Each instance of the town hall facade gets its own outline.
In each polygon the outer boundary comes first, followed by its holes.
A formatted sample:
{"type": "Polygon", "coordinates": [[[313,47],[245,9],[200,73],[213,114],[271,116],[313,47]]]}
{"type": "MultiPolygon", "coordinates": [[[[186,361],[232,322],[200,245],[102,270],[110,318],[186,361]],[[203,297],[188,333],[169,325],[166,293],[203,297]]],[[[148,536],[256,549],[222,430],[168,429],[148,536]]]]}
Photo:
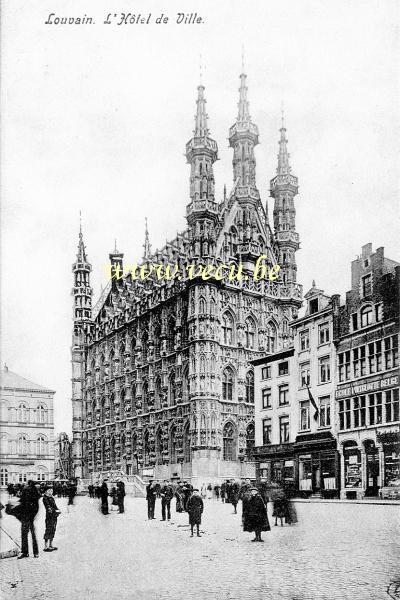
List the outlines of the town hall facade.
{"type": "Polygon", "coordinates": [[[190,167],[189,202],[186,208],[187,228],[160,250],[151,252],[147,229],[142,264],[197,264],[201,265],[242,264],[244,277],[240,280],[189,278],[162,280],[150,277],[144,282],[124,272],[123,254],[116,249],[109,254],[112,278],[96,306],[92,308],[91,267],[80,230],[77,259],[73,266],[74,325],[72,347],[73,460],[75,476],[88,478],[116,470],[129,474],[151,474],[158,478],[180,477],[199,483],[253,474],[253,463],[246,461],[254,444],[254,375],[251,360],[290,345],[289,322],[295,318],[301,304],[302,288],[296,281],[296,254],[300,239],[296,232],[294,199],[298,190],[298,179],[291,173],[284,123],[280,130],[277,175],[271,180],[270,192],[274,201],[273,220],[269,221],[266,201],[262,202],[256,183],[255,147],[258,143],[258,129],[250,117],[245,74],[240,75],[240,91],[237,120],[229,131],[229,141],[233,151],[233,189],[220,200],[215,197],[213,166],[218,157],[217,143],[210,137],[203,85],[199,85],[193,136],[186,145],[186,157],[190,167]],[[255,280],[252,274],[258,258],[266,254],[266,266],[280,265],[279,280],[255,280]]]}

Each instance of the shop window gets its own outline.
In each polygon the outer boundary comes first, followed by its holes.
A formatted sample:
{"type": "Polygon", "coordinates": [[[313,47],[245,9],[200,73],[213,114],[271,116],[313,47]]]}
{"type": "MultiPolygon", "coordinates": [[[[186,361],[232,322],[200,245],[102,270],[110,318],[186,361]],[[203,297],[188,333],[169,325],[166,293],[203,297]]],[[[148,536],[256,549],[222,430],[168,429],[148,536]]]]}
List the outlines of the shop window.
{"type": "Polygon", "coordinates": [[[364,395],[353,399],[353,419],[354,427],[366,427],[366,400],[364,395]]]}
{"type": "Polygon", "coordinates": [[[289,373],[289,365],[288,361],[284,361],[284,362],[279,363],[278,368],[278,374],[279,376],[288,375],[289,373]]]}
{"type": "Polygon", "coordinates": [[[271,366],[265,366],[267,367],[263,367],[261,371],[261,376],[262,380],[268,379],[271,378],[271,366]]]}
{"type": "Polygon", "coordinates": [[[289,427],[289,417],[287,416],[283,416],[279,418],[280,436],[280,442],[281,444],[286,443],[288,443],[290,438],[289,427]]]}
{"type": "Polygon", "coordinates": [[[330,358],[331,357],[327,356],[319,359],[319,381],[320,383],[324,383],[329,382],[331,377],[330,370],[330,358]]]}
{"type": "Polygon", "coordinates": [[[283,480],[289,482],[294,482],[294,461],[292,460],[286,460],[284,461],[283,470],[283,480]]]}
{"type": "Polygon", "coordinates": [[[393,389],[385,392],[385,402],[386,422],[391,422],[399,420],[399,389],[393,389]]]}
{"type": "Polygon", "coordinates": [[[336,476],[335,459],[334,455],[321,455],[321,473],[322,479],[323,489],[328,490],[336,489],[336,476]]]}
{"type": "Polygon", "coordinates": [[[282,385],[280,386],[279,387],[279,406],[289,405],[289,386],[287,385],[282,385]]]}
{"type": "Polygon", "coordinates": [[[310,384],[310,363],[308,362],[300,365],[300,388],[304,388],[310,384]]]}
{"type": "Polygon", "coordinates": [[[262,389],[262,408],[264,409],[268,409],[272,407],[272,401],[271,388],[266,388],[262,389]]]}
{"type": "Polygon", "coordinates": [[[400,479],[400,450],[398,445],[384,445],[384,485],[387,486],[391,485],[392,482],[400,479]]]}
{"type": "Polygon", "coordinates": [[[361,473],[361,453],[357,448],[353,447],[344,448],[345,476],[345,487],[360,487],[362,482],[361,473]]]}
{"type": "Polygon", "coordinates": [[[363,277],[362,278],[362,293],[363,297],[370,296],[372,293],[372,276],[373,275],[369,274],[363,277]]]}
{"type": "Polygon", "coordinates": [[[263,445],[267,445],[271,444],[271,434],[272,432],[271,419],[264,419],[262,423],[263,423],[263,445]]]}
{"type": "Polygon", "coordinates": [[[382,393],[375,393],[377,394],[372,394],[368,396],[369,420],[369,425],[376,425],[382,423],[382,393]]]}
{"type": "Polygon", "coordinates": [[[373,310],[371,306],[367,306],[362,309],[360,313],[361,325],[361,327],[366,327],[372,324],[373,314],[373,310]]]}
{"type": "Polygon", "coordinates": [[[329,342],[330,338],[330,328],[329,323],[324,323],[319,326],[319,333],[318,331],[319,338],[319,345],[321,345],[329,342]]]}
{"type": "Polygon", "coordinates": [[[331,396],[327,396],[319,398],[319,427],[329,427],[331,424],[330,398],[331,396]]]}
{"type": "Polygon", "coordinates": [[[304,491],[308,491],[312,490],[312,463],[311,456],[299,456],[299,486],[300,490],[304,491]]]}
{"type": "Polygon", "coordinates": [[[308,400],[306,401],[301,401],[300,404],[300,429],[301,431],[305,431],[310,429],[310,401],[308,400]]]}
{"type": "Polygon", "coordinates": [[[304,330],[299,333],[300,347],[300,351],[304,351],[309,349],[309,330],[307,329],[308,330],[304,330]]]}

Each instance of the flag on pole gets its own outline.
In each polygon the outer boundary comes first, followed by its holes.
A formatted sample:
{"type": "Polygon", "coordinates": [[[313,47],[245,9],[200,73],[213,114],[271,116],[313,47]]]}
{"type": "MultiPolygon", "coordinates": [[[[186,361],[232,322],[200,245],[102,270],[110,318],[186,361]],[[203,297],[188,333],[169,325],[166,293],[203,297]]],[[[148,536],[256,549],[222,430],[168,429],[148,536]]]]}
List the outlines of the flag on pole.
{"type": "Polygon", "coordinates": [[[319,417],[319,410],[317,405],[313,397],[309,388],[309,386],[307,383],[307,387],[309,398],[310,401],[315,410],[313,417],[315,421],[317,421],[319,417]]]}

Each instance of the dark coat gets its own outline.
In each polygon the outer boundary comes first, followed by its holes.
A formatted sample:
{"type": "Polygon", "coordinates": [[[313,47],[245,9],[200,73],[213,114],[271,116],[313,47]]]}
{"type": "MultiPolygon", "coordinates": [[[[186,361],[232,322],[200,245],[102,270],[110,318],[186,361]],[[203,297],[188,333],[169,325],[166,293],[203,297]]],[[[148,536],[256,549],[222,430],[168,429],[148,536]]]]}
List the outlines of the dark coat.
{"type": "Polygon", "coordinates": [[[172,486],[168,485],[166,485],[161,488],[161,492],[160,493],[162,498],[163,498],[170,501],[173,498],[174,494],[172,486]]]}
{"type": "Polygon", "coordinates": [[[26,486],[22,491],[20,499],[21,513],[22,517],[28,519],[33,519],[36,515],[39,509],[39,504],[40,494],[35,486],[26,486]]]}
{"type": "Polygon", "coordinates": [[[245,496],[243,500],[243,530],[249,532],[258,530],[265,531],[269,531],[270,529],[267,512],[267,508],[259,494],[249,497],[245,496]]]}
{"type": "Polygon", "coordinates": [[[146,498],[151,501],[154,500],[155,502],[157,495],[157,490],[155,485],[153,484],[148,484],[146,488],[146,498]]]}
{"type": "Polygon", "coordinates": [[[203,501],[201,497],[192,495],[189,499],[187,503],[186,509],[189,514],[189,525],[197,525],[201,524],[201,517],[204,507],[203,501]]]}
{"type": "Polygon", "coordinates": [[[274,502],[273,517],[282,518],[286,518],[288,515],[288,503],[286,497],[283,497],[283,496],[278,498],[274,499],[274,502]]]}
{"type": "Polygon", "coordinates": [[[116,491],[117,499],[120,500],[124,498],[126,494],[125,490],[125,486],[124,482],[117,482],[117,487],[116,491]]]}
{"type": "Polygon", "coordinates": [[[103,502],[108,502],[108,487],[106,482],[103,482],[102,486],[100,488],[100,498],[101,498],[103,502]]]}

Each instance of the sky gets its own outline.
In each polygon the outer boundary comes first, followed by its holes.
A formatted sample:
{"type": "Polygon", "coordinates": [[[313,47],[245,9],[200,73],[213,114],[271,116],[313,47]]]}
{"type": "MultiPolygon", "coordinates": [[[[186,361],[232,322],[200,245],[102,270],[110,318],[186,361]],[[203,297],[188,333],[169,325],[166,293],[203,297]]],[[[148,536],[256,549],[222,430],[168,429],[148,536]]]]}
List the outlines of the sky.
{"type": "Polygon", "coordinates": [[[350,263],[368,241],[376,248],[384,245],[386,256],[399,261],[399,65],[399,3],[394,0],[258,0],[200,1],[124,0],[36,1],[2,0],[2,244],[1,293],[2,317],[1,356],[11,370],[55,391],[55,431],[71,431],[71,400],[72,264],[75,260],[81,211],[84,237],[91,265],[95,300],[106,281],[106,265],[115,241],[130,265],[143,255],[144,221],[147,216],[153,250],[185,228],[185,207],[189,200],[189,168],[183,153],[193,131],[196,93],[202,67],[211,137],[218,142],[220,160],[215,164],[216,196],[221,201],[225,183],[229,192],[233,182],[232,151],[228,146],[228,131],[236,117],[243,44],[251,114],[260,131],[260,145],[256,147],[257,183],[264,204],[268,199],[269,180],[275,175],[282,101],[284,106],[292,171],[299,179],[296,224],[302,246],[297,254],[298,280],[307,292],[313,279],[325,292],[345,294],[350,285],[350,263]],[[51,12],[57,17],[92,17],[93,25],[44,24],[51,12]],[[117,25],[122,13],[150,15],[150,24],[117,25]],[[186,12],[202,17],[199,24],[176,25],[175,18],[184,5],[186,12]],[[169,23],[157,25],[153,21],[161,14],[169,17],[169,23]],[[111,24],[103,24],[111,10],[111,24]]]}

